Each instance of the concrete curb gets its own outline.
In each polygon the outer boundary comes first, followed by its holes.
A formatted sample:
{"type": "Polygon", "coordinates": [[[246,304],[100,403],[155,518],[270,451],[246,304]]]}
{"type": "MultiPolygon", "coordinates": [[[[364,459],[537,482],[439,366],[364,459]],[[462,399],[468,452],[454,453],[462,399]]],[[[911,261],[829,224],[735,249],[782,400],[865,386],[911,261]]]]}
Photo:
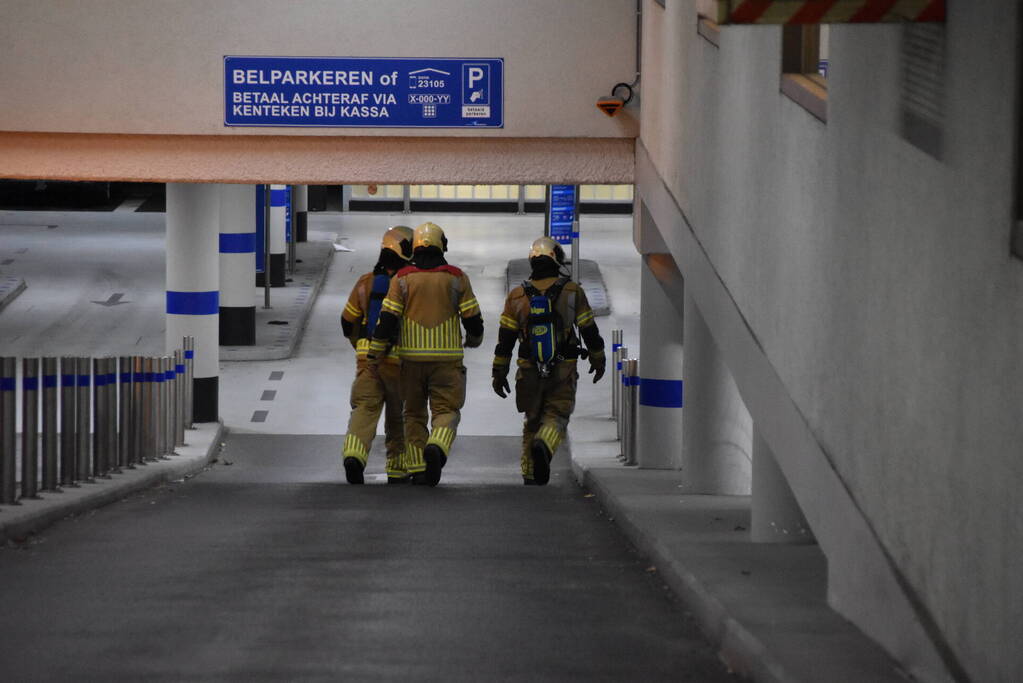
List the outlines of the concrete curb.
{"type": "Polygon", "coordinates": [[[22,278],[18,278],[11,276],[0,279],[0,311],[3,311],[5,307],[15,300],[26,288],[26,283],[22,278]]]}
{"type": "Polygon", "coordinates": [[[99,480],[94,484],[83,484],[76,488],[69,488],[60,493],[42,493],[38,500],[26,500],[15,506],[0,506],[0,541],[19,540],[39,532],[54,523],[69,516],[89,511],[120,500],[136,492],[167,482],[190,477],[205,469],[215,458],[228,431],[222,422],[198,424],[195,429],[186,431],[187,446],[177,448],[176,456],[114,475],[111,479],[99,480]]]}
{"type": "MultiPolygon", "coordinates": [[[[292,297],[286,309],[278,303],[273,310],[263,313],[261,300],[257,305],[257,336],[259,332],[258,326],[268,324],[266,318],[280,319],[288,321],[286,342],[277,344],[261,342],[254,346],[220,346],[220,362],[233,362],[281,360],[292,356],[303,337],[312,309],[325,281],[335,253],[332,242],[317,241],[299,244],[303,251],[321,248],[325,254],[316,254],[315,258],[323,260],[316,271],[301,272],[297,267],[289,287],[274,289],[272,297],[282,298],[282,293],[292,297]],[[282,314],[281,310],[288,311],[282,314]]],[[[305,260],[313,257],[307,253],[299,255],[305,260]]]]}
{"type": "Polygon", "coordinates": [[[678,491],[683,477],[677,472],[623,466],[617,459],[618,446],[613,422],[605,417],[578,417],[569,426],[569,441],[573,474],[582,487],[592,492],[610,520],[615,523],[641,554],[648,558],[662,580],[693,613],[705,635],[731,670],[751,680],[778,683],[830,681],[904,683],[908,678],[892,656],[827,605],[827,561],[819,547],[812,544],[759,544],[749,539],[750,510],[749,497],[684,494],[678,491]]]}
{"type": "Polygon", "coordinates": [[[657,538],[648,533],[630,514],[629,510],[602,481],[594,469],[572,458],[572,470],[580,485],[595,494],[608,513],[609,518],[616,523],[633,545],[657,567],[662,578],[694,614],[711,643],[719,649],[719,656],[732,671],[756,681],[775,683],[792,683],[798,679],[788,674],[782,664],[770,654],[757,637],[728,615],[726,608],[710,589],[676,559],[672,555],[657,538]]]}

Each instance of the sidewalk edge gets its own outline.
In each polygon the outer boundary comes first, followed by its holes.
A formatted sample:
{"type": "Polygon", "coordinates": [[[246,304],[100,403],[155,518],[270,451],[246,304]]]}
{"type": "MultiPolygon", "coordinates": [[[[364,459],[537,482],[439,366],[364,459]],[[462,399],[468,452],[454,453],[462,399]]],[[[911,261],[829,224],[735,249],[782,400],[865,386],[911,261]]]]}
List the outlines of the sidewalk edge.
{"type": "Polygon", "coordinates": [[[67,517],[99,508],[118,501],[132,494],[160,484],[192,476],[201,471],[211,463],[219,452],[221,443],[229,431],[222,421],[217,421],[215,429],[203,453],[201,444],[193,447],[201,453],[174,455],[171,460],[157,462],[94,484],[88,484],[84,494],[69,500],[60,500],[61,493],[54,494],[44,493],[45,499],[24,501],[20,506],[0,506],[0,542],[11,540],[18,541],[29,535],[34,534],[67,517]],[[31,509],[41,504],[40,509],[31,509]]]}
{"type": "Polygon", "coordinates": [[[721,659],[732,671],[751,680],[772,683],[795,683],[798,679],[789,674],[781,663],[770,653],[759,639],[739,622],[727,614],[726,608],[704,584],[678,561],[671,556],[657,538],[651,536],[634,520],[625,506],[621,504],[613,492],[605,486],[596,472],[600,468],[590,468],[573,457],[571,461],[573,473],[580,486],[594,493],[607,511],[609,516],[636,548],[657,566],[664,581],[696,617],[705,635],[718,652],[721,659]]]}

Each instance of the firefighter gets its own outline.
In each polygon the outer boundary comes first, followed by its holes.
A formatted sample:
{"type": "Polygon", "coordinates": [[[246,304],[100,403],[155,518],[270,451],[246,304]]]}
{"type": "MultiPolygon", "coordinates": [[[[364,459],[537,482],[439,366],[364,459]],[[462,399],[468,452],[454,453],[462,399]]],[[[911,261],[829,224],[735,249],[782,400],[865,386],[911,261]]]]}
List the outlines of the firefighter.
{"type": "Polygon", "coordinates": [[[447,239],[439,226],[427,221],[415,228],[413,240],[413,265],[404,268],[392,279],[370,347],[368,358],[371,363],[379,362],[395,334],[399,334],[398,353],[402,361],[401,392],[404,405],[406,464],[414,482],[436,486],[450,454],[465,398],[466,372],[463,362],[462,326],[465,330],[464,347],[477,347],[482,343],[483,327],[481,312],[468,278],[462,271],[446,262],[447,239]],[[427,425],[427,408],[431,413],[430,429],[427,425]]]}
{"type": "Polygon", "coordinates": [[[492,371],[492,387],[499,397],[505,398],[510,391],[508,377],[514,344],[519,341],[515,387],[516,410],[525,414],[520,464],[524,485],[542,485],[549,483],[550,462],[563,438],[574,406],[577,381],[577,357],[588,358],[594,384],[604,375],[606,366],[604,345],[583,289],[561,273],[565,258],[563,248],[548,236],[533,241],[529,254],[531,277],[508,293],[502,315],[492,371]],[[579,335],[585,345],[585,351],[579,346],[579,335]]]}
{"type": "Polygon", "coordinates": [[[400,395],[400,360],[396,347],[373,369],[368,368],[366,357],[383,302],[394,274],[409,263],[412,253],[412,228],[400,225],[389,229],[383,236],[379,258],[372,272],[362,275],[353,288],[341,317],[342,331],[356,349],[357,369],[351,392],[351,411],[347,433],[343,445],[342,462],[348,484],[362,484],[369,451],[376,432],[381,410],[385,413],[386,470],[389,483],[407,483],[409,477],[404,461],[404,440],[403,407],[400,395]]]}

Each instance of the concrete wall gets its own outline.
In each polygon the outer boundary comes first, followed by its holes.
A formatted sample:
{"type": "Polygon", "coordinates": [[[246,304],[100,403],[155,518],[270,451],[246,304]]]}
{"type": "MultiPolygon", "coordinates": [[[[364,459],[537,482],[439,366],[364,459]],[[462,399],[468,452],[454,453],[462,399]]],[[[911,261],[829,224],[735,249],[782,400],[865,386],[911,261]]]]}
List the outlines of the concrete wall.
{"type": "Polygon", "coordinates": [[[932,675],[935,655],[951,673],[986,681],[1014,681],[1023,662],[1018,636],[1023,604],[1023,513],[1016,499],[1023,476],[1023,261],[1010,257],[1009,243],[1013,214],[1017,21],[1010,3],[979,0],[960,12],[953,4],[947,28],[945,154],[940,162],[909,144],[899,134],[899,53],[902,30],[899,26],[832,26],[827,124],[821,122],[779,92],[781,33],[777,27],[723,27],[718,48],[698,35],[694,1],[678,0],[664,8],[646,1],[641,146],[657,177],[638,176],[638,194],[649,198],[664,190],[684,218],[665,239],[681,265],[693,259],[679,250],[699,251],[724,295],[713,300],[696,285],[691,290],[709,321],[735,314],[764,368],[751,368],[779,379],[775,402],[790,402],[814,439],[817,462],[799,463],[779,452],[782,433],[769,427],[774,415],[756,412],[771,401],[748,400],[754,421],[778,442],[770,444],[802,505],[816,509],[817,534],[832,566],[831,603],[925,676],[932,675]],[[849,521],[829,525],[828,501],[818,499],[823,479],[834,476],[866,533],[848,536],[877,548],[841,548],[849,521]],[[916,630],[929,637],[935,653],[920,655],[898,633],[916,630]],[[847,561],[850,555],[875,553],[882,563],[847,561]],[[893,585],[909,611],[891,608],[893,585]],[[816,482],[804,472],[823,472],[816,482]],[[916,624],[898,623],[908,614],[916,624]]]}
{"type": "MultiPolygon", "coordinates": [[[[610,120],[594,107],[597,97],[608,94],[615,82],[632,81],[635,70],[635,2],[631,0],[432,0],[426,4],[394,0],[304,0],[298,3],[267,0],[89,0],[35,0],[4,3],[0,25],[0,131],[24,131],[199,135],[266,135],[267,129],[223,127],[223,56],[230,55],[358,56],[367,57],[498,57],[505,59],[505,128],[498,130],[455,130],[387,129],[386,135],[498,137],[635,137],[635,119],[627,114],[610,120]]],[[[336,135],[339,129],[273,129],[273,134],[336,135]]],[[[346,136],[380,136],[381,129],[344,129],[346,136]]]]}

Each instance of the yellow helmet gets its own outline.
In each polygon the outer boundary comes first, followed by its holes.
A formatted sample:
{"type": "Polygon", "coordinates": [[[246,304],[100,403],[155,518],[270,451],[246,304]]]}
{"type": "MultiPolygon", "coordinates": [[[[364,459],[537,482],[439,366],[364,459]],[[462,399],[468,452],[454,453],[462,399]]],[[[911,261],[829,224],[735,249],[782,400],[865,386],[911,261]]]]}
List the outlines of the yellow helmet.
{"type": "Polygon", "coordinates": [[[412,247],[413,231],[409,226],[399,225],[391,228],[384,234],[381,245],[382,249],[389,249],[406,261],[410,260],[412,255],[412,247]]]}
{"type": "Polygon", "coordinates": [[[551,238],[546,236],[540,237],[533,241],[527,258],[532,259],[536,257],[545,256],[549,257],[559,264],[563,264],[565,259],[564,251],[560,244],[551,238]]]}
{"type": "Polygon", "coordinates": [[[413,250],[433,246],[440,248],[443,252],[447,250],[447,241],[443,229],[439,226],[431,222],[425,222],[415,228],[413,242],[413,250]]]}

